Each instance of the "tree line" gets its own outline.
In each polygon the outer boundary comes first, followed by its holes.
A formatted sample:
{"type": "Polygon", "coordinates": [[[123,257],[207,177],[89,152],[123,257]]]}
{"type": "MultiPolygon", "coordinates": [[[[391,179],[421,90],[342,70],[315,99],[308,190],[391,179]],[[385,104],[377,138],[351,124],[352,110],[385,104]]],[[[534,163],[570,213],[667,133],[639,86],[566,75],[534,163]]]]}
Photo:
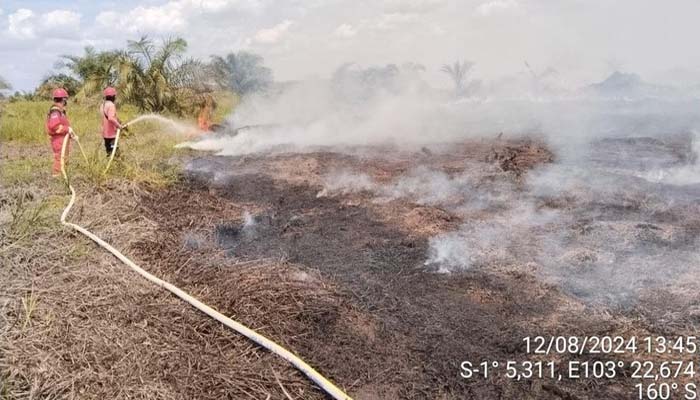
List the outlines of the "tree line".
{"type": "MultiPolygon", "coordinates": [[[[242,97],[269,88],[273,81],[272,71],[266,67],[261,56],[245,51],[233,52],[223,56],[213,55],[206,61],[185,56],[188,45],[184,38],[173,37],[156,40],[144,35],[138,40],[128,40],[125,49],[102,51],[86,46],[82,55],[63,55],[56,63],[56,72],[45,77],[34,91],[27,93],[16,92],[9,100],[47,100],[55,87],[63,87],[79,101],[98,98],[103,88],[110,86],[117,88],[120,102],[134,105],[142,112],[185,114],[192,114],[217,91],[224,90],[231,91],[242,97]]],[[[334,74],[332,79],[336,84],[350,81],[355,83],[360,82],[359,88],[375,88],[380,85],[389,90],[399,73],[418,74],[425,71],[425,66],[415,63],[407,63],[398,67],[392,64],[382,67],[375,67],[359,70],[352,68],[355,64],[349,63],[341,66],[334,74]]],[[[441,70],[452,80],[455,96],[460,97],[468,94],[467,77],[475,64],[465,61],[443,66],[441,70]]],[[[0,90],[11,90],[9,83],[0,77],[0,90]]],[[[360,93],[360,98],[366,97],[366,93],[360,93]]]]}
{"type": "MultiPolygon", "coordinates": [[[[268,88],[273,80],[272,71],[266,67],[261,56],[243,51],[220,56],[213,55],[206,61],[185,56],[188,44],[183,38],[175,37],[156,40],[145,36],[137,40],[128,40],[126,48],[117,50],[99,51],[92,47],[86,47],[82,55],[62,55],[55,66],[58,72],[46,76],[36,89],[29,93],[15,93],[9,100],[23,100],[48,99],[54,87],[63,87],[79,101],[97,97],[104,87],[111,86],[117,88],[120,101],[136,106],[140,111],[159,113],[167,112],[181,115],[194,113],[203,99],[220,90],[227,90],[242,96],[268,88]]],[[[0,78],[0,90],[9,88],[9,84],[0,78]]]]}

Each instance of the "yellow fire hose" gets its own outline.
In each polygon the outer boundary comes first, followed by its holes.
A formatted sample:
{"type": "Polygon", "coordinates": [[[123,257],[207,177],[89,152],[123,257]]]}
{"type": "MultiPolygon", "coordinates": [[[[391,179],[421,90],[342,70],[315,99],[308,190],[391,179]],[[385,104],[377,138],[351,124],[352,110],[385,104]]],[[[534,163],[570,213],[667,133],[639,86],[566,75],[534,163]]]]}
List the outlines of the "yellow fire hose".
{"type": "MultiPolygon", "coordinates": [[[[81,226],[65,221],[76,199],[76,193],[70,182],[65,166],[65,154],[68,141],[71,135],[66,135],[62,143],[61,156],[61,170],[64,179],[71,193],[70,201],[62,213],[60,220],[62,224],[76,230],[89,238],[112,254],[133,270],[151,282],[169,291],[178,297],[219,322],[232,329],[286,360],[303,373],[333,398],[337,400],[353,400],[348,395],[320,374],[316,370],[294,354],[273,341],[238,322],[224,315],[175,286],[147,272],[105,241],[81,226]]],[[[113,158],[119,135],[117,131],[117,139],[110,160],[113,158]]],[[[82,147],[76,139],[80,147],[82,153],[82,147]]],[[[109,163],[105,172],[109,167],[109,163]]]]}

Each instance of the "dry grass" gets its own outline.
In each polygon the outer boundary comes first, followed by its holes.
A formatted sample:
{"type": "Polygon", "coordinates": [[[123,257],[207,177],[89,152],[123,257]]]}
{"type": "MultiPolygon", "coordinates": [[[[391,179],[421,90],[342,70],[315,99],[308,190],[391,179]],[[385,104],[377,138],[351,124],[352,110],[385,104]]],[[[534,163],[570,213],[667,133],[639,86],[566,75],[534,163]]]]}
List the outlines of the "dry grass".
{"type": "MultiPolygon", "coordinates": [[[[300,399],[323,397],[306,379],[283,362],[142,279],[90,242],[48,221],[45,229],[24,230],[28,221],[39,221],[38,217],[50,214],[57,220],[59,209],[42,207],[42,212],[18,213],[3,236],[0,305],[0,374],[2,399],[54,398],[167,399],[286,398],[287,394],[300,399]]],[[[212,292],[196,278],[185,288],[209,303],[236,310],[235,316],[281,341],[290,331],[299,332],[299,314],[333,305],[332,287],[299,286],[294,267],[272,260],[230,265],[237,272],[228,276],[233,292],[212,292]]],[[[82,184],[77,189],[82,195],[72,220],[89,227],[101,236],[133,256],[132,246],[154,236],[155,224],[139,215],[137,199],[141,186],[134,184],[112,182],[101,191],[86,197],[89,186],[82,184]]],[[[176,266],[143,266],[170,279],[184,281],[170,273],[176,266]]],[[[34,188],[17,196],[39,198],[48,192],[34,188]]],[[[208,268],[222,268],[223,257],[211,256],[208,268]]],[[[14,203],[3,194],[4,209],[14,203]]],[[[23,209],[34,210],[24,203],[23,209]]]]}
{"type": "MultiPolygon", "coordinates": [[[[310,382],[287,364],[141,278],[91,242],[59,225],[59,216],[68,199],[65,185],[49,176],[51,153],[40,123],[47,103],[14,103],[5,108],[0,134],[3,145],[0,149],[0,264],[0,399],[132,399],[249,399],[324,398],[310,382]]],[[[178,179],[178,165],[172,162],[176,137],[153,133],[155,127],[145,124],[123,143],[122,157],[116,160],[108,177],[101,175],[106,161],[98,134],[88,129],[89,109],[71,114],[81,135],[90,162],[83,163],[76,146],[70,165],[79,199],[69,219],[89,228],[133,258],[134,245],[154,236],[157,225],[141,215],[138,200],[144,192],[169,185],[178,179]]],[[[289,332],[300,332],[299,314],[326,307],[334,296],[332,286],[301,288],[296,280],[295,267],[272,259],[230,266],[237,272],[230,278],[236,285],[233,292],[213,293],[199,283],[184,288],[215,306],[229,306],[235,298],[236,315],[281,342],[289,332]],[[284,306],[278,307],[279,299],[287,299],[284,306]]],[[[171,280],[178,278],[171,272],[184,266],[154,266],[143,263],[144,267],[171,280]]],[[[223,258],[211,257],[211,268],[222,268],[223,258]]]]}

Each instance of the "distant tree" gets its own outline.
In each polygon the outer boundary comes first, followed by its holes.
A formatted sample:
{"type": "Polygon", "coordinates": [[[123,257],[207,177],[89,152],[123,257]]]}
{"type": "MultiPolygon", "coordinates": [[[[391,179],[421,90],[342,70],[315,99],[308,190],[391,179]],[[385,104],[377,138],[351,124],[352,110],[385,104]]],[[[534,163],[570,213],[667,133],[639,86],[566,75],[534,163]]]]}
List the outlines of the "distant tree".
{"type": "Polygon", "coordinates": [[[210,70],[219,86],[231,90],[241,96],[266,89],[272,83],[273,79],[272,71],[263,65],[264,60],[261,56],[243,51],[236,53],[230,53],[224,57],[218,56],[211,56],[210,70]]]}
{"type": "Polygon", "coordinates": [[[12,88],[9,82],[6,80],[1,76],[0,77],[0,90],[9,90],[12,88]]]}
{"type": "Polygon", "coordinates": [[[2,92],[11,89],[11,86],[8,81],[7,81],[2,77],[0,75],[0,100],[5,99],[6,97],[5,93],[2,92]]]}
{"type": "Polygon", "coordinates": [[[395,93],[401,89],[399,78],[401,71],[395,64],[388,64],[382,67],[376,66],[363,68],[354,63],[347,63],[340,66],[333,74],[332,81],[335,89],[338,94],[348,101],[363,101],[375,95],[381,91],[395,93]]]}
{"type": "Polygon", "coordinates": [[[124,53],[117,51],[98,51],[93,47],[85,47],[83,56],[63,55],[60,61],[56,63],[56,67],[60,69],[66,69],[79,81],[80,86],[75,94],[82,96],[90,96],[101,91],[106,86],[114,85],[117,79],[119,66],[124,53]]]}
{"type": "Polygon", "coordinates": [[[388,64],[383,67],[371,67],[361,71],[360,76],[361,80],[367,85],[377,87],[382,87],[386,89],[389,89],[394,87],[395,80],[398,76],[400,72],[399,68],[394,64],[388,64]]]}
{"type": "Polygon", "coordinates": [[[453,82],[455,90],[455,95],[460,96],[464,94],[466,90],[466,80],[468,72],[474,67],[474,63],[466,61],[461,62],[457,61],[451,65],[447,64],[442,66],[441,71],[445,73],[450,77],[453,82]]]}
{"type": "Polygon", "coordinates": [[[71,96],[76,95],[81,90],[82,86],[81,82],[72,76],[65,74],[54,74],[44,78],[33,94],[38,98],[43,99],[49,99],[53,90],[60,87],[66,89],[71,96]]]}
{"type": "Polygon", "coordinates": [[[402,72],[415,73],[421,73],[426,71],[426,67],[422,64],[413,62],[406,62],[401,65],[401,70],[402,72]]]}
{"type": "MultiPolygon", "coordinates": [[[[10,103],[11,102],[26,101],[32,101],[37,100],[37,98],[34,93],[35,92],[27,92],[15,91],[9,98],[10,103]]],[[[44,100],[46,99],[41,99],[44,100]]]]}

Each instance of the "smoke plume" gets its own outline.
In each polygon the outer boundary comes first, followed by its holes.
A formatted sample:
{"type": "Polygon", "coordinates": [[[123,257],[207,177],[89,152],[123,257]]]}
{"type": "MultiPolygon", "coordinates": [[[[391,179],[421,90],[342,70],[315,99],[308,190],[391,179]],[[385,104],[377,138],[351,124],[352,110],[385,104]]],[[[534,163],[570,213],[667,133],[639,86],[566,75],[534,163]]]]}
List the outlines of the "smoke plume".
{"type": "Polygon", "coordinates": [[[488,163],[472,161],[458,174],[434,170],[417,162],[415,167],[388,182],[376,182],[366,171],[346,170],[327,171],[320,196],[342,196],[368,192],[377,202],[405,199],[419,204],[443,207],[464,221],[461,229],[431,237],[424,267],[448,274],[500,265],[532,265],[540,276],[587,300],[626,305],[646,290],[662,288],[699,272],[696,232],[699,225],[695,201],[700,196],[695,133],[700,126],[700,109],[691,91],[673,90],[642,82],[636,75],[614,74],[606,81],[581,88],[566,88],[545,81],[508,88],[508,80],[469,86],[472,91],[467,97],[455,98],[453,93],[428,87],[416,71],[392,66],[367,68],[345,65],[329,80],[297,82],[246,99],[229,119],[230,130],[185,145],[230,156],[258,153],[306,152],[327,149],[355,152],[374,146],[391,146],[399,150],[417,151],[421,147],[494,137],[502,131],[507,138],[533,135],[543,138],[556,155],[555,163],[526,174],[524,185],[514,185],[511,176],[488,163]]]}

